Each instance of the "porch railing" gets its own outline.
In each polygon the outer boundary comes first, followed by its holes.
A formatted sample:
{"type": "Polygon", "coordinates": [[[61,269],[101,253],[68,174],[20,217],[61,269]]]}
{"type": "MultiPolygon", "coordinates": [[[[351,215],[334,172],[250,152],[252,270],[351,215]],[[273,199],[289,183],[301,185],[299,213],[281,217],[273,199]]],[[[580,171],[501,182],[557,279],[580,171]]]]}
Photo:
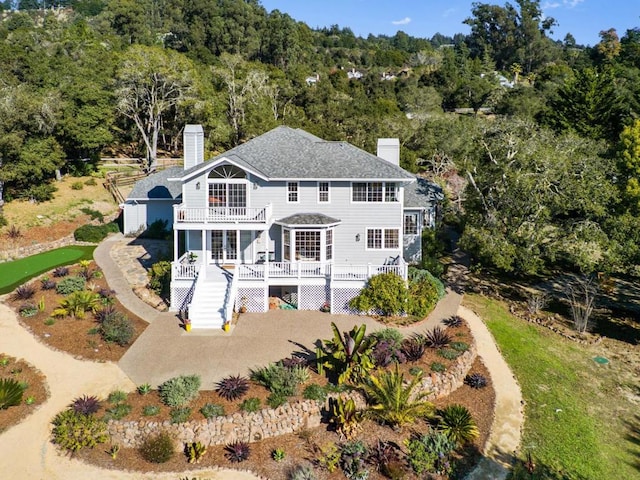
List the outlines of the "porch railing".
{"type": "Polygon", "coordinates": [[[177,223],[223,223],[227,222],[232,223],[267,223],[271,216],[271,204],[264,207],[218,207],[196,208],[188,208],[181,205],[174,206],[174,218],[177,223]]]}
{"type": "Polygon", "coordinates": [[[178,260],[172,263],[172,280],[186,280],[195,279],[198,275],[199,268],[202,262],[196,259],[195,261],[189,259],[189,251],[181,256],[178,260]]]}
{"type": "Polygon", "coordinates": [[[407,280],[407,270],[406,263],[402,262],[394,265],[349,265],[314,262],[270,262],[263,264],[244,264],[238,266],[238,280],[263,280],[267,278],[316,278],[323,277],[343,281],[359,281],[366,280],[372,276],[382,273],[394,273],[407,280]]]}

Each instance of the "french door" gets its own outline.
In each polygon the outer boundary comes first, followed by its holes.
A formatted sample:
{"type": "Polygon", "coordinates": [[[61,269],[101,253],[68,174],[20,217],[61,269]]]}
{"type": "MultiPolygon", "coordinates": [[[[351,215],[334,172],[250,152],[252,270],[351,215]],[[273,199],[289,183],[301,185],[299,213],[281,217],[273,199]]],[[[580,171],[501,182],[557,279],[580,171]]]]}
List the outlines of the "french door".
{"type": "Polygon", "coordinates": [[[210,240],[211,250],[211,260],[216,263],[235,263],[238,258],[238,254],[237,231],[229,231],[215,230],[211,232],[210,240]]]}
{"type": "Polygon", "coordinates": [[[209,183],[209,207],[214,207],[223,208],[226,212],[226,214],[231,216],[244,215],[247,204],[246,183],[209,183]]]}

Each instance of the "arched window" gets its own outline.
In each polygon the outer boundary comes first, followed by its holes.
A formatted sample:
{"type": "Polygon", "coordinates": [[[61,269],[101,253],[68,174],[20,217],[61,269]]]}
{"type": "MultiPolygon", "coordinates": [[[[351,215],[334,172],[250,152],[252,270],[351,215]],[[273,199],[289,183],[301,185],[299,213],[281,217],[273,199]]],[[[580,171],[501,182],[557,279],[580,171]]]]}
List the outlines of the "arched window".
{"type": "Polygon", "coordinates": [[[209,179],[245,179],[246,175],[245,171],[233,165],[225,164],[226,165],[221,165],[213,169],[209,174],[209,179]]]}

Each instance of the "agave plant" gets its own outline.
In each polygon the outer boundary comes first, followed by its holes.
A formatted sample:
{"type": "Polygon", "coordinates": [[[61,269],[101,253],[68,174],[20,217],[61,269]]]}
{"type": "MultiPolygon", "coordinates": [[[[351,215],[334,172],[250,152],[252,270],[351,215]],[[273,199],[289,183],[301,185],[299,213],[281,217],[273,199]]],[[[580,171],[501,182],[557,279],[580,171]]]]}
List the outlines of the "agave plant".
{"type": "Polygon", "coordinates": [[[459,327],[462,325],[463,321],[462,317],[458,315],[454,315],[444,320],[443,322],[446,326],[454,328],[455,327],[459,327]]]}
{"type": "Polygon", "coordinates": [[[479,431],[468,409],[462,405],[456,404],[446,406],[442,409],[437,410],[436,415],[438,423],[438,430],[447,436],[451,440],[460,445],[463,445],[472,441],[479,436],[479,431]]]}
{"type": "Polygon", "coordinates": [[[251,451],[249,443],[240,441],[235,442],[225,446],[225,455],[228,460],[234,463],[239,463],[248,459],[251,451]]]}
{"type": "Polygon", "coordinates": [[[423,340],[421,336],[413,336],[406,339],[402,342],[401,349],[404,356],[408,362],[417,362],[423,357],[426,350],[426,347],[423,340]]]}
{"type": "Polygon", "coordinates": [[[236,400],[241,398],[246,394],[249,389],[249,383],[246,378],[239,376],[230,376],[223,379],[216,384],[216,392],[223,398],[230,401],[236,400]]]}
{"type": "Polygon", "coordinates": [[[0,379],[0,410],[9,408],[9,407],[18,405],[21,403],[24,389],[20,383],[13,379],[0,379]]]}
{"type": "Polygon", "coordinates": [[[435,348],[441,348],[447,346],[451,341],[451,337],[440,327],[438,326],[429,331],[425,332],[424,336],[425,342],[428,347],[435,348]]]}
{"type": "Polygon", "coordinates": [[[472,373],[474,374],[467,375],[464,380],[464,383],[474,389],[479,389],[483,388],[487,386],[487,379],[483,375],[476,373],[472,373]]]}
{"type": "Polygon", "coordinates": [[[71,407],[77,413],[88,415],[96,413],[100,407],[100,402],[97,397],[84,395],[81,397],[79,397],[73,400],[71,407]]]}
{"type": "Polygon", "coordinates": [[[52,280],[47,277],[46,277],[42,279],[41,280],[41,289],[44,290],[52,290],[56,288],[56,282],[52,280]]]}
{"type": "Polygon", "coordinates": [[[326,356],[327,362],[323,365],[327,368],[334,371],[338,374],[338,383],[342,384],[347,382],[358,383],[373,369],[375,365],[371,357],[375,339],[366,336],[366,325],[354,326],[352,330],[348,332],[341,333],[333,321],[331,324],[334,336],[333,339],[323,342],[326,351],[326,356]]]}
{"type": "Polygon", "coordinates": [[[71,316],[77,318],[84,318],[85,312],[90,311],[95,312],[100,306],[100,296],[88,290],[81,290],[72,293],[60,301],[60,306],[52,312],[52,316],[71,316]]]}
{"type": "Polygon", "coordinates": [[[67,267],[58,267],[54,269],[53,274],[54,277],[64,277],[68,275],[69,273],[69,268],[67,267]]]}
{"type": "Polygon", "coordinates": [[[397,364],[394,371],[386,371],[378,376],[372,375],[362,384],[363,389],[369,405],[367,412],[371,416],[391,426],[402,426],[413,422],[418,418],[430,414],[433,410],[433,405],[424,399],[429,393],[425,391],[417,393],[413,391],[422,379],[422,374],[418,373],[409,382],[405,382],[404,374],[400,373],[397,364]]]}
{"type": "Polygon", "coordinates": [[[12,297],[16,300],[27,300],[33,297],[36,291],[35,287],[29,284],[19,286],[14,292],[12,297]]]}

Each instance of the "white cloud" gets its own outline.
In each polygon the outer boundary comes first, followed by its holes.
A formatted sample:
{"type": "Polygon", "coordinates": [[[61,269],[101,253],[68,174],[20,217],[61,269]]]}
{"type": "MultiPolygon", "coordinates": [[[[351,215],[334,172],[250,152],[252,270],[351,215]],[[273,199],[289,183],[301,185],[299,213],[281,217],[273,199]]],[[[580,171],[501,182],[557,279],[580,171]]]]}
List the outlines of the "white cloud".
{"type": "Polygon", "coordinates": [[[405,25],[410,23],[411,22],[411,18],[410,17],[406,17],[403,19],[390,22],[394,25],[405,25]]]}
{"type": "Polygon", "coordinates": [[[559,1],[548,1],[543,4],[541,8],[542,10],[559,8],[562,7],[570,9],[574,8],[585,1],[583,0],[565,0],[559,1]]]}

